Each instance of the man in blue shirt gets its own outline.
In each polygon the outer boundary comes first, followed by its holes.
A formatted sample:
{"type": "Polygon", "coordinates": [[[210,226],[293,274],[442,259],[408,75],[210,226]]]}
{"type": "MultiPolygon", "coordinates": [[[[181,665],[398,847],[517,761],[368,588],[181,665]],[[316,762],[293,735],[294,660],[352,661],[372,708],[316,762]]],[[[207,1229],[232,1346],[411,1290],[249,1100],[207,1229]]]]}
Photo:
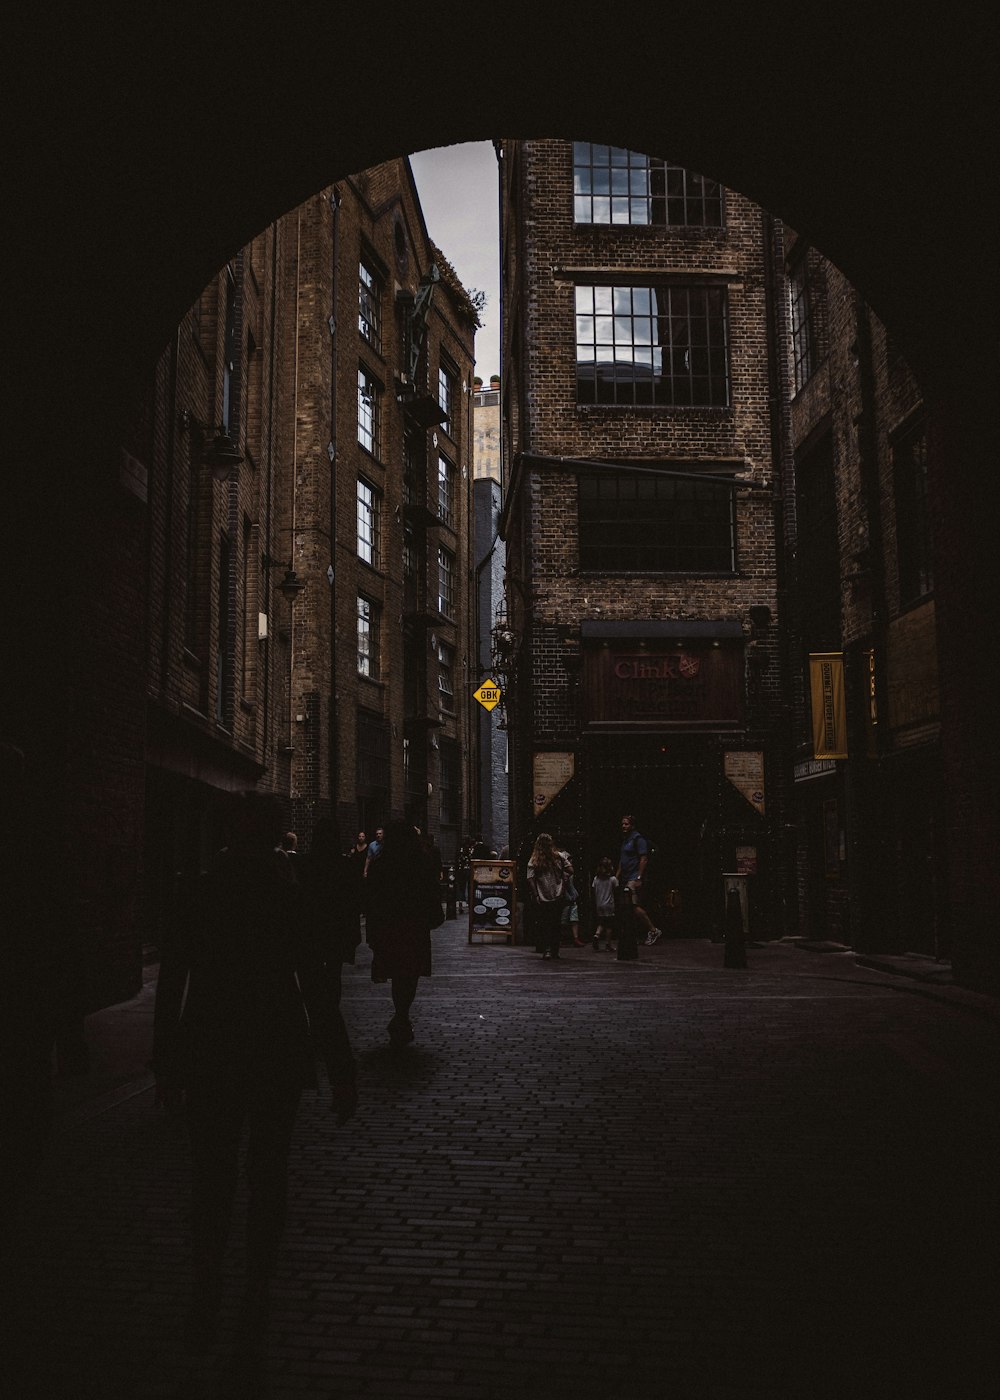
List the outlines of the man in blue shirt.
{"type": "Polygon", "coordinates": [[[368,875],[371,864],[378,857],[381,852],[384,839],[384,828],[380,826],[376,828],[374,838],[368,845],[363,873],[364,877],[368,875]]]}
{"type": "Polygon", "coordinates": [[[662,936],[662,931],[654,925],[652,919],[643,906],[643,879],[648,857],[649,848],[646,839],[637,829],[633,816],[626,814],[621,819],[622,841],[617,877],[619,888],[623,890],[639,922],[645,926],[647,933],[645,945],[654,945],[662,936]]]}

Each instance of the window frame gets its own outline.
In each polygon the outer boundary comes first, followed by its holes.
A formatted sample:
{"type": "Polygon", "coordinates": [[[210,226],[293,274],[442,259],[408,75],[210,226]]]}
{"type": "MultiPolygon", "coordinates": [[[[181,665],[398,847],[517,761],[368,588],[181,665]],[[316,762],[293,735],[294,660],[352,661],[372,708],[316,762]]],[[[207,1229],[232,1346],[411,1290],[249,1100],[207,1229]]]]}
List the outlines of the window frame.
{"type": "Polygon", "coordinates": [[[382,397],[384,387],[379,379],[362,363],[358,365],[358,416],[357,435],[359,445],[376,460],[381,460],[382,397]],[[367,412],[364,406],[367,402],[368,406],[367,412]]]}
{"type": "Polygon", "coordinates": [[[702,278],[696,280],[665,277],[653,281],[579,282],[574,285],[577,405],[669,411],[690,409],[731,410],[733,404],[729,294],[727,282],[702,278]],[[599,374],[599,366],[611,364],[611,378],[599,374]],[[618,365],[631,366],[631,373],[618,374],[618,365]],[[648,354],[648,369],[636,352],[648,354]],[[697,392],[695,385],[706,385],[707,395],[697,392]],[[593,359],[581,358],[581,351],[592,351],[593,359]],[[670,373],[663,373],[669,357],[670,373]]]}
{"type": "Polygon", "coordinates": [[[438,452],[437,517],[445,525],[453,530],[457,530],[458,507],[457,470],[455,464],[444,453],[438,452]]]}
{"type": "Polygon", "coordinates": [[[384,279],[372,259],[362,252],[359,258],[359,296],[358,331],[363,341],[377,354],[382,355],[383,299],[384,279]]]}
{"type": "Polygon", "coordinates": [[[455,621],[455,571],[456,557],[454,552],[439,543],[437,566],[438,564],[437,595],[438,611],[445,619],[455,621]]]}
{"type": "Polygon", "coordinates": [[[455,647],[439,638],[437,641],[438,691],[441,708],[448,712],[455,712],[454,668],[457,651],[455,647]]]}
{"type": "Polygon", "coordinates": [[[381,561],[381,490],[360,472],[357,477],[356,510],[356,549],[357,557],[375,571],[380,571],[381,561]],[[370,541],[363,531],[362,511],[368,512],[365,519],[370,525],[370,541]],[[370,502],[363,502],[362,497],[363,490],[370,494],[370,502]],[[364,551],[368,549],[371,557],[364,551]]]}
{"type": "Polygon", "coordinates": [[[358,675],[370,681],[377,682],[381,681],[381,604],[360,590],[357,595],[357,667],[358,675]]]}
{"type": "Polygon", "coordinates": [[[440,426],[449,438],[455,439],[454,418],[458,396],[458,370],[442,354],[438,369],[438,406],[447,416],[440,426]]]}
{"type": "Polygon", "coordinates": [[[814,373],[818,362],[817,327],[808,255],[807,249],[787,269],[789,334],[793,391],[796,395],[807,385],[814,373]]]}
{"type": "Polygon", "coordinates": [[[737,500],[733,483],[714,480],[707,470],[704,483],[645,472],[620,471],[582,471],[577,478],[577,515],[579,566],[581,574],[704,575],[731,577],[738,573],[737,500]],[[701,525],[719,533],[719,539],[701,546],[694,537],[685,541],[681,533],[701,525]],[[719,502],[715,520],[705,506],[719,502]]]}
{"type": "Polygon", "coordinates": [[[580,228],[591,227],[694,229],[723,229],[725,225],[725,190],[720,183],[685,167],[631,149],[590,142],[574,142],[572,153],[574,223],[580,228]],[[595,217],[599,207],[603,214],[605,201],[607,217],[595,217]],[[717,217],[709,217],[709,212],[717,210],[717,217]]]}

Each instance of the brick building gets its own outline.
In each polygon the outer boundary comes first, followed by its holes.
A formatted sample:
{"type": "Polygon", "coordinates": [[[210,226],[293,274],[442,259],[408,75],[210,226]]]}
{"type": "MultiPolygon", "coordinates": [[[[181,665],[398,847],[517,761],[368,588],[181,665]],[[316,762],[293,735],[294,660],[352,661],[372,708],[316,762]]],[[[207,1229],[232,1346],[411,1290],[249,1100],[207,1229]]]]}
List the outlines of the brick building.
{"type": "Polygon", "coordinates": [[[259,234],[223,268],[185,318],[160,364],[146,414],[154,429],[122,459],[134,489],[148,495],[144,861],[147,937],[169,913],[178,873],[195,873],[225,838],[228,792],[253,785],[281,796],[289,825],[306,847],[319,816],[336,814],[345,837],[405,814],[432,831],[448,858],[468,817],[469,706],[462,701],[471,664],[467,579],[471,565],[471,386],[476,312],[446,258],[428,237],[408,160],[389,161],[324,189],[259,234]]]}
{"type": "Polygon", "coordinates": [[[721,916],[724,872],[748,871],[751,927],[769,935],[781,932],[789,896],[789,869],[781,833],[786,792],[779,629],[781,623],[774,484],[780,464],[779,355],[780,244],[761,209],[708,179],[634,151],[578,141],[503,141],[501,163],[504,312],[504,466],[507,489],[502,528],[507,547],[507,653],[503,658],[511,752],[512,838],[521,845],[539,829],[553,830],[576,855],[588,876],[601,853],[617,857],[620,815],[629,810],[656,845],[668,882],[681,893],[680,928],[700,929],[721,916]]]}
{"type": "MultiPolygon", "coordinates": [[[[480,380],[474,381],[473,410],[474,442],[474,501],[475,607],[477,623],[477,682],[494,678],[494,640],[505,611],[504,588],[505,544],[498,534],[502,509],[501,410],[500,377],[493,376],[487,389],[480,380]]],[[[489,712],[483,709],[478,717],[478,800],[475,807],[479,829],[490,848],[499,851],[508,843],[509,824],[508,744],[504,708],[498,707],[489,712]]]]}
{"type": "Polygon", "coordinates": [[[790,398],[786,410],[791,469],[785,473],[784,522],[791,604],[785,611],[794,712],[792,752],[800,927],[813,937],[838,939],[863,950],[914,951],[937,956],[949,953],[938,668],[925,412],[917,382],[877,318],[842,274],[790,229],[785,228],[790,398]],[[834,661],[844,701],[840,731],[832,752],[824,750],[815,717],[822,691],[809,683],[821,655],[834,661]]]}

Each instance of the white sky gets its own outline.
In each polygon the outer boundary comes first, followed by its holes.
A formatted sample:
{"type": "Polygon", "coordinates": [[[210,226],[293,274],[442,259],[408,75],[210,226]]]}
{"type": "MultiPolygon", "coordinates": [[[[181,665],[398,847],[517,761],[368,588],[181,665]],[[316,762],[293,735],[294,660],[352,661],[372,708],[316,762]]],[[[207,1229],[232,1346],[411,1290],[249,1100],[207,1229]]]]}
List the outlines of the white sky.
{"type": "Polygon", "coordinates": [[[430,149],[409,156],[429,234],[449,260],[467,290],[477,288],[485,292],[488,298],[475,344],[476,372],[488,384],[491,375],[500,372],[499,228],[498,219],[498,167],[492,141],[483,141],[430,149]]]}

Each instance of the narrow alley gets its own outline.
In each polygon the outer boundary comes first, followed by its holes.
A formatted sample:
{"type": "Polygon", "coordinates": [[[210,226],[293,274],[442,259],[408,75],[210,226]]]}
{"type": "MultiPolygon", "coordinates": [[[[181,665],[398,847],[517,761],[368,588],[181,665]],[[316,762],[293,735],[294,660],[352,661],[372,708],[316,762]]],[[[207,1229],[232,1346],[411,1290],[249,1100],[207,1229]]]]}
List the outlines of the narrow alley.
{"type": "Polygon", "coordinates": [[[231,1247],[220,1341],[201,1352],[185,1345],[187,1160],[183,1124],[156,1107],[146,1062],[155,968],[139,998],[91,1018],[92,1075],[58,1085],[56,1132],[45,1164],[27,1191],[7,1260],[4,1314],[16,1378],[5,1395],[92,1400],[268,1395],[276,1400],[375,1397],[481,1400],[515,1397],[831,1397],[989,1394],[995,1379],[998,1006],[985,997],[861,966],[850,952],[808,952],[787,941],[751,947],[747,970],[724,969],[721,946],[702,939],[664,941],[629,964],[586,947],[545,963],[528,946],[469,946],[460,920],[435,932],[435,974],[417,994],[414,1044],[400,1054],[387,1047],[388,990],[369,981],[367,947],[345,973],[344,1010],[360,1066],[361,1109],[345,1128],[335,1127],[323,1093],[307,1094],[293,1144],[291,1209],[267,1348],[258,1367],[243,1366],[232,1337],[242,1261],[238,1228],[231,1247]]]}

